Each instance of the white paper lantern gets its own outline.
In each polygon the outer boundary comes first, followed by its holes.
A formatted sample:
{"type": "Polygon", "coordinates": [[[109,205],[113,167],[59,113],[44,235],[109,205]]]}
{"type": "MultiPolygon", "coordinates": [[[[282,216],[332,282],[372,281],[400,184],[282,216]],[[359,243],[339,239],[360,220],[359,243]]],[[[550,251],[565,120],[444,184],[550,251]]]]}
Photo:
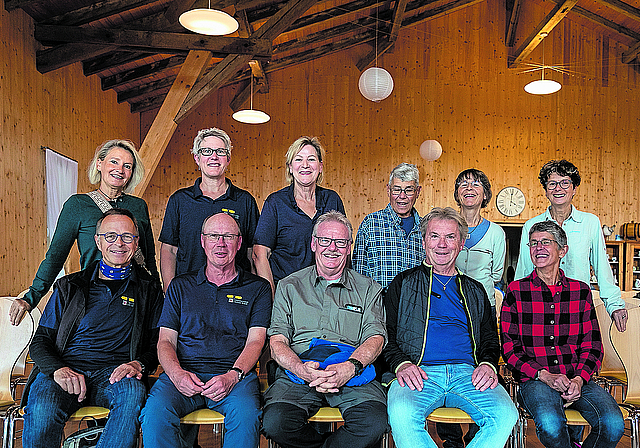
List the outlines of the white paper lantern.
{"type": "Polygon", "coordinates": [[[438,141],[434,140],[425,140],[420,146],[420,154],[423,159],[430,161],[435,161],[441,156],[442,152],[442,146],[438,141]]]}
{"type": "Polygon", "coordinates": [[[359,89],[362,95],[367,99],[376,102],[378,102],[388,97],[392,92],[394,84],[391,75],[384,69],[376,67],[371,67],[362,73],[359,79],[359,89]]]}

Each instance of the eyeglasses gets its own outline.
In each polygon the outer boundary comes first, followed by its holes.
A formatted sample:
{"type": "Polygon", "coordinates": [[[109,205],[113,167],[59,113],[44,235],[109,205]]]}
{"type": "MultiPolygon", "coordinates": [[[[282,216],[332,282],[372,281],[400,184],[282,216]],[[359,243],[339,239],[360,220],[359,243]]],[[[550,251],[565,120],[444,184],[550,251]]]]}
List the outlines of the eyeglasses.
{"type": "Polygon", "coordinates": [[[556,243],[556,240],[548,239],[543,239],[541,240],[531,240],[527,245],[532,248],[542,245],[543,247],[547,247],[554,243],[556,243]]]}
{"type": "Polygon", "coordinates": [[[334,239],[326,237],[322,237],[314,236],[316,238],[318,245],[322,247],[326,247],[330,246],[332,242],[335,243],[335,246],[342,249],[348,247],[351,241],[348,239],[334,239]]]}
{"type": "Polygon", "coordinates": [[[457,186],[460,188],[467,188],[470,186],[473,188],[477,188],[482,187],[482,183],[481,182],[476,180],[477,181],[463,181],[457,186]]]}
{"type": "Polygon", "coordinates": [[[560,186],[563,190],[567,190],[572,184],[572,181],[568,179],[564,179],[564,180],[558,182],[556,181],[548,181],[547,184],[547,188],[548,190],[552,190],[556,189],[557,186],[560,186]]]}
{"type": "Polygon", "coordinates": [[[398,186],[395,186],[390,189],[392,195],[395,196],[400,196],[404,191],[404,193],[407,197],[411,197],[415,195],[417,191],[417,187],[410,186],[405,188],[404,189],[398,186]]]}
{"type": "Polygon", "coordinates": [[[241,235],[237,234],[226,234],[206,233],[202,233],[203,236],[211,241],[215,242],[219,241],[220,237],[226,244],[226,242],[230,242],[235,240],[241,235]]]}
{"type": "Polygon", "coordinates": [[[119,234],[115,232],[108,232],[106,233],[98,234],[98,236],[104,237],[105,241],[109,243],[113,243],[117,241],[118,237],[120,237],[123,243],[127,244],[131,244],[138,236],[128,233],[119,234]]]}
{"type": "Polygon", "coordinates": [[[229,156],[229,152],[227,149],[223,148],[209,148],[205,147],[203,148],[199,148],[198,153],[202,155],[207,157],[212,155],[214,152],[220,157],[225,157],[229,156]]]}

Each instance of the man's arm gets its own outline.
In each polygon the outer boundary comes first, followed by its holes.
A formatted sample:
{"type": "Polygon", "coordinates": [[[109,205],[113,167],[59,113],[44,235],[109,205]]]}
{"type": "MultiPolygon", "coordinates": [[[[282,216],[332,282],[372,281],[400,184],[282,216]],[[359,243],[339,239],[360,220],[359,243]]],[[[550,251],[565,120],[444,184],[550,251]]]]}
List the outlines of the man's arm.
{"type": "Polygon", "coordinates": [[[283,368],[292,372],[297,376],[307,382],[310,383],[320,378],[327,378],[335,375],[335,371],[319,370],[319,362],[311,361],[303,363],[298,356],[290,347],[289,341],[282,333],[271,336],[269,340],[272,358],[283,368]]]}
{"type": "Polygon", "coordinates": [[[185,396],[189,397],[202,392],[204,384],[196,375],[181,368],[176,352],[178,332],[172,329],[160,327],[159,339],[157,347],[159,360],[163,368],[177,389],[185,396]]]}
{"type": "Polygon", "coordinates": [[[255,267],[256,273],[261,277],[265,279],[270,282],[272,293],[272,298],[275,293],[275,288],[272,271],[270,266],[269,259],[271,255],[271,248],[262,245],[254,244],[252,252],[252,256],[255,267]]]}
{"type": "Polygon", "coordinates": [[[163,291],[164,293],[175,276],[176,268],[177,253],[178,247],[165,243],[161,243],[160,256],[160,267],[163,286],[163,291]]]}
{"type": "MultiPolygon", "coordinates": [[[[243,350],[232,366],[239,368],[245,373],[251,370],[256,364],[259,358],[266,339],[266,328],[262,327],[250,327],[247,339],[243,350]]],[[[239,381],[238,372],[231,370],[224,374],[215,376],[206,383],[203,388],[202,395],[214,401],[219,401],[227,396],[239,381]]]]}

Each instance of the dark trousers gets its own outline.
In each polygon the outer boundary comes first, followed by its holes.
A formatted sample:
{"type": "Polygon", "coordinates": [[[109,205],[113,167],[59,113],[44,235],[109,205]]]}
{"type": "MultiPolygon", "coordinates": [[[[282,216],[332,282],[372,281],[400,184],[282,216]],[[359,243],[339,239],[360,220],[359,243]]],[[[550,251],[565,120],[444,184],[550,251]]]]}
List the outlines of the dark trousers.
{"type": "Polygon", "coordinates": [[[469,444],[479,429],[479,427],[474,423],[470,424],[468,432],[463,436],[462,428],[460,424],[448,423],[436,423],[436,429],[438,436],[443,442],[443,448],[463,448],[464,446],[469,444]]]}

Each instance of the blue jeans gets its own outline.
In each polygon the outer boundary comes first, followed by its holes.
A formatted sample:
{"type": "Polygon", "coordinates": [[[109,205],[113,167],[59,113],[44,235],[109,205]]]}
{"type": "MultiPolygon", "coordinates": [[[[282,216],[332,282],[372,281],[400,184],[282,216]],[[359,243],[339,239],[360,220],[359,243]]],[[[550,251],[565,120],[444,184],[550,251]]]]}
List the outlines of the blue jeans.
{"type": "MultiPolygon", "coordinates": [[[[537,435],[541,443],[548,448],[567,448],[571,446],[570,437],[563,408],[564,402],[560,393],[541,381],[531,380],[521,384],[518,393],[518,400],[522,405],[532,416],[535,422],[537,435]]],[[[568,408],[578,410],[591,426],[591,431],[582,444],[583,448],[615,448],[624,433],[624,421],[620,410],[616,402],[607,392],[591,380],[582,387],[580,398],[568,408]]]]}
{"type": "Polygon", "coordinates": [[[502,386],[482,391],[476,390],[471,381],[471,376],[475,367],[467,364],[452,364],[437,366],[420,366],[427,373],[428,379],[423,381],[423,391],[411,390],[408,386],[401,387],[397,380],[392,383],[388,393],[388,413],[394,441],[399,448],[438,448],[425,427],[426,418],[434,409],[441,407],[455,407],[467,412],[480,428],[468,447],[499,447],[504,446],[518,417],[514,404],[502,386]]]}
{"type": "MultiPolygon", "coordinates": [[[[179,392],[166,374],[162,373],[151,389],[147,403],[142,412],[140,418],[142,424],[143,442],[145,446],[156,448],[167,448],[188,447],[188,442],[183,436],[180,426],[180,418],[198,409],[207,408],[219,412],[225,416],[224,423],[225,427],[224,448],[239,447],[257,447],[259,442],[259,430],[261,413],[260,406],[259,382],[257,376],[254,372],[250,372],[243,380],[236,384],[228,395],[218,403],[199,394],[187,398],[179,392]]],[[[204,383],[215,375],[204,376],[198,375],[204,383]]]]}
{"type": "Polygon", "coordinates": [[[97,447],[102,448],[120,447],[133,448],[137,446],[139,431],[138,417],[146,398],[146,388],[142,382],[134,378],[125,378],[113,384],[109,384],[109,378],[116,365],[94,371],[76,371],[84,375],[87,391],[86,399],[81,404],[77,400],[77,396],[66,392],[49,376],[39,373],[30,388],[24,417],[23,448],[59,448],[64,426],[70,415],[82,407],[92,405],[105,407],[111,410],[97,447]]]}

